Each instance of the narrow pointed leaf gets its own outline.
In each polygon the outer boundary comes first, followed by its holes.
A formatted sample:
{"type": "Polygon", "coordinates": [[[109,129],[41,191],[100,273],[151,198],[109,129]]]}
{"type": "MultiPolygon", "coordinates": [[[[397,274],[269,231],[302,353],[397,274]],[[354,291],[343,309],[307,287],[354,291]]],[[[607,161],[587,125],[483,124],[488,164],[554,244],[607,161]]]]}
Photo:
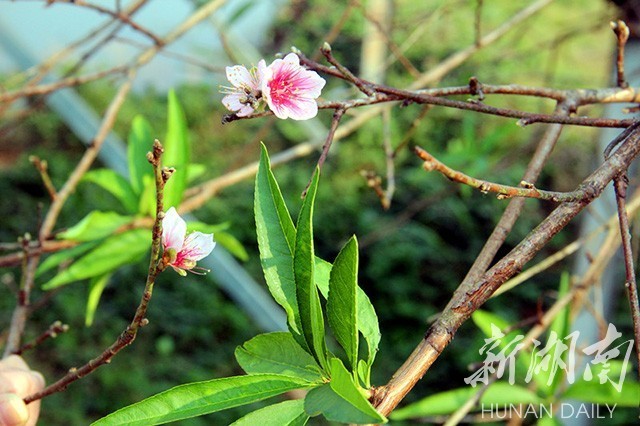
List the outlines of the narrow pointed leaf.
{"type": "Polygon", "coordinates": [[[138,195],[142,193],[144,186],[144,176],[147,175],[151,177],[153,174],[152,166],[147,159],[147,153],[152,150],[154,140],[152,128],[148,121],[141,115],[136,115],[133,120],[128,138],[128,152],[129,180],[134,192],[138,195]]]}
{"type": "MultiPolygon", "coordinates": [[[[480,388],[464,387],[435,394],[409,405],[395,410],[389,417],[393,420],[402,420],[429,416],[450,414],[455,411],[469,399],[476,395],[480,388]]],[[[507,382],[500,381],[491,384],[483,394],[480,400],[480,404],[487,406],[493,405],[502,406],[510,404],[534,404],[541,403],[543,400],[532,391],[526,388],[516,385],[512,385],[507,382]]]]}
{"type": "Polygon", "coordinates": [[[305,398],[305,410],[310,416],[323,415],[327,420],[343,423],[363,424],[376,423],[385,423],[387,419],[375,410],[352,381],[351,377],[339,360],[331,359],[332,379],[330,383],[312,389],[305,398]]]}
{"type": "Polygon", "coordinates": [[[103,238],[113,234],[119,228],[124,225],[131,223],[135,218],[131,216],[123,216],[111,211],[106,212],[98,211],[92,211],[79,222],[76,225],[57,235],[59,239],[71,240],[85,242],[103,238]]]}
{"type": "Polygon", "coordinates": [[[48,290],[77,281],[106,274],[124,265],[138,262],[141,257],[150,249],[150,231],[145,229],[135,229],[105,239],[93,249],[62,271],[51,280],[43,285],[43,289],[48,290]]]}
{"type": "MultiPolygon", "coordinates": [[[[363,336],[367,345],[368,352],[367,363],[370,367],[372,365],[376,355],[381,337],[378,320],[375,310],[369,298],[359,286],[357,289],[357,311],[358,329],[363,336]]],[[[315,278],[316,284],[325,299],[328,298],[329,288],[329,281],[332,267],[331,263],[316,257],[315,262],[315,278]]]]}
{"type": "Polygon", "coordinates": [[[155,217],[156,205],[156,187],[155,182],[153,177],[149,175],[143,175],[143,187],[142,192],[139,199],[138,210],[139,214],[146,216],[150,216],[155,217]]]}
{"type": "Polygon", "coordinates": [[[298,399],[299,400],[286,401],[268,406],[252,412],[231,424],[230,426],[304,426],[307,422],[309,417],[304,410],[304,400],[298,399]]]}
{"type": "Polygon", "coordinates": [[[87,252],[98,245],[100,241],[93,241],[85,243],[76,246],[50,255],[39,265],[36,271],[36,277],[40,277],[44,273],[58,266],[63,263],[78,257],[87,252]]]}
{"type": "Polygon", "coordinates": [[[330,385],[333,391],[365,415],[376,420],[372,422],[386,422],[386,418],[375,410],[375,409],[363,394],[354,381],[352,376],[347,370],[340,359],[336,358],[332,358],[330,362],[331,380],[330,385]]]}
{"type": "Polygon", "coordinates": [[[263,272],[269,290],[277,303],[284,308],[287,315],[288,325],[295,339],[305,348],[306,344],[300,332],[300,322],[297,304],[293,263],[293,246],[295,239],[295,231],[278,187],[271,173],[268,155],[265,147],[263,145],[258,172],[256,176],[254,206],[258,244],[263,272]]]}
{"type": "Polygon", "coordinates": [[[248,374],[268,373],[279,374],[296,377],[312,382],[321,382],[320,368],[312,356],[302,349],[289,332],[275,332],[258,335],[237,348],[235,352],[236,359],[244,371],[248,374]]]}
{"type": "Polygon", "coordinates": [[[356,237],[352,237],[345,245],[336,258],[331,270],[327,303],[327,314],[328,322],[338,342],[346,352],[352,371],[357,371],[359,334],[358,336],[357,300],[358,249],[356,237]]]}
{"type": "Polygon", "coordinates": [[[294,389],[310,387],[308,383],[302,380],[280,375],[266,374],[263,375],[238,376],[193,383],[178,386],[121,409],[93,423],[92,426],[107,426],[124,425],[131,426],[154,425],[173,422],[259,401],[275,396],[294,389]]]}
{"type": "Polygon", "coordinates": [[[305,340],[313,355],[320,365],[326,368],[326,352],[324,322],[320,300],[314,277],[314,265],[315,259],[313,241],[313,229],[312,220],[315,196],[318,186],[319,172],[316,170],[299,214],[296,232],[294,259],[294,270],[296,289],[296,294],[302,330],[305,340]]]}
{"type": "MultiPolygon", "coordinates": [[[[616,404],[621,407],[638,407],[640,400],[640,383],[629,378],[623,381],[620,393],[609,381],[601,384],[598,378],[594,377],[591,381],[587,381],[581,378],[569,387],[563,395],[563,398],[578,400],[582,402],[597,404],[607,404],[611,405],[616,404]]],[[[617,383],[617,378],[612,380],[617,383]]]]}
{"type": "Polygon", "coordinates": [[[126,212],[131,213],[136,213],[138,205],[138,197],[131,185],[124,177],[112,170],[108,169],[96,169],[88,172],[83,176],[82,181],[94,183],[113,195],[122,205],[126,212]]]}
{"type": "Polygon", "coordinates": [[[89,327],[92,325],[99,302],[100,298],[110,279],[112,274],[108,273],[104,275],[92,278],[89,284],[89,292],[86,309],[85,318],[85,326],[89,327]]]}
{"type": "Polygon", "coordinates": [[[164,199],[164,203],[167,210],[170,207],[178,207],[182,199],[185,188],[186,189],[188,177],[188,167],[190,156],[190,145],[187,124],[184,112],[174,91],[170,91],[168,96],[167,129],[167,134],[163,144],[165,151],[163,157],[163,165],[169,167],[175,167],[175,171],[165,186],[164,199]]]}

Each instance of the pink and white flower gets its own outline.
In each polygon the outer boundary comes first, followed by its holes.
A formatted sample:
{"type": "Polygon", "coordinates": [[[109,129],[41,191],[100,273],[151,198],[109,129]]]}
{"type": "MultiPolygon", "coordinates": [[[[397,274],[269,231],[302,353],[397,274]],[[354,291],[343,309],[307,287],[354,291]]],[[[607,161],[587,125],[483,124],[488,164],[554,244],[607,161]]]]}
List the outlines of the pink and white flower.
{"type": "Polygon", "coordinates": [[[262,94],[262,83],[264,70],[266,69],[266,64],[264,60],[259,60],[257,68],[255,66],[250,70],[241,65],[237,65],[230,67],[226,67],[226,74],[227,78],[233,87],[223,87],[223,91],[226,95],[222,100],[223,105],[228,109],[240,117],[248,116],[260,107],[262,94]]]}
{"type": "Polygon", "coordinates": [[[162,241],[163,247],[163,260],[164,264],[172,267],[176,272],[182,276],[186,276],[186,271],[197,272],[201,272],[202,268],[196,268],[196,262],[202,259],[210,254],[216,244],[213,239],[213,234],[206,234],[196,231],[186,235],[187,226],[185,221],[178,214],[173,206],[166,212],[162,223],[163,229],[162,241]]]}
{"type": "Polygon", "coordinates": [[[306,120],[316,116],[318,109],[316,100],[320,95],[326,81],[315,72],[308,70],[300,65],[299,57],[294,53],[290,53],[282,59],[277,59],[264,70],[262,77],[262,95],[266,100],[269,107],[277,117],[282,119],[291,118],[295,120],[306,120]]]}

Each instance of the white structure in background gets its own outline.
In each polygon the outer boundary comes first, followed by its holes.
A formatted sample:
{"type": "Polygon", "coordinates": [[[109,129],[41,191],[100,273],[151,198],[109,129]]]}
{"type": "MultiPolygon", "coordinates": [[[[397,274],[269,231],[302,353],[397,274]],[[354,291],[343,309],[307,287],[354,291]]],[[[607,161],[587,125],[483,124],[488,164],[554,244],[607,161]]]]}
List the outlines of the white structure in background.
{"type": "MultiPolygon", "coordinates": [[[[73,5],[58,3],[48,6],[43,2],[0,2],[0,72],[14,72],[30,68],[88,33],[102,23],[108,22],[109,18],[96,12],[73,5]]],[[[252,45],[259,45],[282,1],[232,0],[211,19],[195,27],[169,47],[167,51],[192,56],[224,70],[228,57],[222,52],[216,27],[225,23],[229,17],[234,17],[231,28],[225,28],[225,34],[238,49],[240,58],[249,62],[258,62],[258,52],[252,45]]],[[[201,262],[202,266],[213,271],[206,276],[215,281],[248,315],[264,331],[286,330],[286,318],[281,308],[275,304],[264,288],[253,280],[228,252],[219,246],[212,254],[201,262]]],[[[211,79],[213,88],[225,79],[222,71],[216,81],[200,67],[160,54],[140,70],[134,84],[134,90],[143,90],[151,85],[162,91],[185,82],[211,79]]],[[[75,135],[87,145],[94,138],[100,123],[100,118],[73,89],[62,89],[46,97],[47,105],[57,113],[75,135]]],[[[193,2],[184,0],[149,1],[135,16],[136,22],[160,36],[169,32],[193,11],[193,2]]],[[[125,64],[153,42],[146,36],[129,28],[124,28],[121,36],[143,44],[143,48],[136,48],[130,43],[113,43],[88,64],[87,71],[104,69],[105,65],[125,64]]],[[[126,147],[120,137],[112,132],[106,139],[100,153],[102,163],[122,174],[127,175],[126,147]]],[[[116,2],[112,0],[103,6],[113,6],[116,2]]],[[[132,2],[121,1],[123,8],[132,2]]],[[[53,81],[52,75],[44,81],[53,81]]]]}

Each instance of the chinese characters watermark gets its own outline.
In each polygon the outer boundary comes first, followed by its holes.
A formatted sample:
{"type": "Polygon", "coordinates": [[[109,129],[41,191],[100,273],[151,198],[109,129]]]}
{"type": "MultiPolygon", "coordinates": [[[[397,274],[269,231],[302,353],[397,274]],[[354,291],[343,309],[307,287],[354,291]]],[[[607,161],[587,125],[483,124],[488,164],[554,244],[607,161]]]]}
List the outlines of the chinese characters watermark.
{"type": "MultiPolygon", "coordinates": [[[[588,361],[582,373],[582,379],[586,381],[592,381],[595,375],[601,384],[610,383],[619,393],[621,391],[633,345],[633,340],[624,341],[616,345],[616,341],[623,336],[613,324],[609,324],[605,337],[601,340],[583,349],[577,349],[578,330],[561,339],[553,330],[545,346],[541,348],[541,342],[534,339],[532,343],[533,347],[531,351],[525,382],[529,383],[534,377],[542,372],[547,373],[547,385],[551,385],[560,371],[564,371],[567,381],[572,384],[576,381],[576,354],[579,350],[588,361]],[[615,369],[617,374],[612,374],[611,361],[618,358],[624,353],[621,369],[615,369]]],[[[524,346],[524,335],[519,335],[509,341],[505,339],[505,334],[496,326],[492,324],[491,337],[484,339],[485,343],[480,350],[480,354],[485,356],[482,366],[464,381],[474,387],[479,383],[488,384],[491,376],[502,378],[508,370],[508,383],[515,384],[516,357],[524,346]]]]}

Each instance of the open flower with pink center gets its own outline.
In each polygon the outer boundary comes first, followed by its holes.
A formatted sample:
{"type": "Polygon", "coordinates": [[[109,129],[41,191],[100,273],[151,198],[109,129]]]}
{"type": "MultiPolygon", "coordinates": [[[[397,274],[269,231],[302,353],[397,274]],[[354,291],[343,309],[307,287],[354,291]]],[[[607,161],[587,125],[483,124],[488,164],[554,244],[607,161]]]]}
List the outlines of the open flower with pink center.
{"type": "Polygon", "coordinates": [[[186,276],[186,271],[197,273],[205,270],[196,267],[196,262],[202,259],[210,254],[216,244],[213,239],[213,234],[206,234],[196,231],[186,235],[187,226],[185,221],[178,214],[173,206],[166,212],[162,223],[163,227],[162,243],[163,245],[163,261],[166,265],[170,266],[178,273],[183,276],[186,276]]]}
{"type": "Polygon", "coordinates": [[[221,91],[227,95],[222,100],[223,105],[228,109],[240,117],[244,117],[249,115],[259,108],[262,101],[262,83],[263,75],[266,65],[265,60],[259,60],[257,68],[255,66],[250,70],[241,65],[237,65],[230,67],[226,67],[226,74],[227,78],[233,87],[223,87],[221,91]]]}
{"type": "Polygon", "coordinates": [[[277,59],[264,70],[262,81],[262,94],[270,108],[277,117],[282,119],[291,118],[295,120],[306,120],[316,116],[318,109],[316,100],[320,95],[326,81],[315,72],[308,70],[300,65],[299,58],[295,53],[290,53],[282,59],[277,59]]]}

